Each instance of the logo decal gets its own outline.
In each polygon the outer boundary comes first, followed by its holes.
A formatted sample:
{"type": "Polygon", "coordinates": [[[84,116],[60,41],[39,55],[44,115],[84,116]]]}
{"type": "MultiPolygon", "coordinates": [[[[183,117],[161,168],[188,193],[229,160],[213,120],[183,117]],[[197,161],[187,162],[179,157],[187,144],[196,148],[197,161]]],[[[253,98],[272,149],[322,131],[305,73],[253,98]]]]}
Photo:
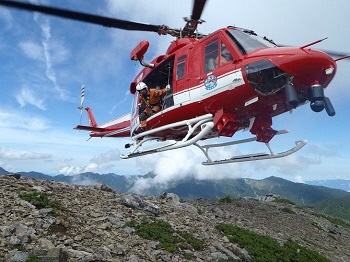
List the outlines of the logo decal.
{"type": "Polygon", "coordinates": [[[205,82],[205,86],[206,88],[204,89],[209,90],[210,90],[214,89],[217,85],[217,77],[214,75],[210,75],[206,78],[205,82]]]}

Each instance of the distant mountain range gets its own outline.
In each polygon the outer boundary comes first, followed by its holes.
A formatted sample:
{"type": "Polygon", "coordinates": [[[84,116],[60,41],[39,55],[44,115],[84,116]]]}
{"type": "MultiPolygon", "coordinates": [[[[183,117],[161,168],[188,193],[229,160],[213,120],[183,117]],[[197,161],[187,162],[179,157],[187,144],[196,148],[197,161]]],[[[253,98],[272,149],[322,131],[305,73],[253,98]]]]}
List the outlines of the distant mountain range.
{"type": "Polygon", "coordinates": [[[306,184],[319,186],[323,186],[331,188],[339,189],[344,190],[350,192],[350,180],[335,179],[333,180],[321,180],[309,181],[305,181],[306,184]]]}
{"type": "Polygon", "coordinates": [[[3,174],[6,175],[10,173],[1,167],[0,168],[0,174],[3,174]]]}
{"type": "MultiPolygon", "coordinates": [[[[206,180],[197,180],[193,178],[188,178],[169,182],[166,187],[151,186],[141,192],[145,195],[158,195],[163,191],[175,193],[183,199],[190,199],[205,198],[207,199],[220,198],[228,195],[235,198],[263,196],[273,194],[289,200],[301,206],[307,206],[325,213],[350,220],[350,192],[346,191],[350,184],[350,180],[342,180],[310,181],[313,185],[300,183],[296,183],[277,177],[269,177],[261,180],[257,180],[244,178],[236,179],[206,180]]],[[[102,183],[109,186],[119,193],[134,193],[134,187],[139,179],[152,179],[155,175],[151,173],[143,176],[125,176],[112,173],[108,174],[100,174],[88,172],[72,176],[59,175],[55,176],[51,176],[31,171],[33,172],[16,172],[24,176],[39,179],[45,179],[74,184],[85,185],[96,183],[102,183]]],[[[10,173],[0,167],[0,174],[8,174],[10,173]]]]}

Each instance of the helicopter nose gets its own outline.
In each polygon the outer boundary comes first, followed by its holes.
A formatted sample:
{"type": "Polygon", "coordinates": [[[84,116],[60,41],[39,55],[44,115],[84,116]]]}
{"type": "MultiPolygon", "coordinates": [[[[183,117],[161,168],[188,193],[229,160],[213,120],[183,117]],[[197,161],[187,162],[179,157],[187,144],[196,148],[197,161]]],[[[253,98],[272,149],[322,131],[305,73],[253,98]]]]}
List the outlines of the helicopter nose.
{"type": "Polygon", "coordinates": [[[287,102],[295,109],[301,102],[310,101],[310,106],[313,111],[319,112],[326,108],[327,113],[331,116],[336,114],[329,99],[324,96],[324,90],[334,77],[336,70],[336,63],[330,56],[323,52],[311,49],[299,48],[281,47],[279,48],[273,48],[263,49],[256,52],[251,56],[255,61],[245,66],[245,73],[250,84],[258,93],[266,96],[274,94],[283,89],[285,93],[287,102]]]}
{"type": "Polygon", "coordinates": [[[336,64],[334,60],[327,54],[323,52],[316,50],[311,49],[307,50],[300,48],[295,48],[289,51],[285,50],[286,54],[278,57],[274,56],[270,61],[275,64],[282,70],[292,76],[294,80],[300,85],[309,87],[317,83],[323,87],[327,87],[330,82],[333,78],[335,74],[336,70],[336,64]]]}
{"type": "Polygon", "coordinates": [[[315,50],[305,50],[300,48],[293,53],[297,54],[293,57],[290,60],[280,64],[279,67],[290,74],[293,78],[291,82],[286,85],[285,90],[287,100],[294,108],[298,103],[298,93],[301,100],[309,100],[311,109],[315,112],[321,112],[324,108],[329,116],[335,116],[335,111],[329,98],[324,95],[324,88],[326,88],[335,75],[336,69],[336,63],[328,54],[315,50]],[[297,89],[293,95],[293,88],[297,89]]]}

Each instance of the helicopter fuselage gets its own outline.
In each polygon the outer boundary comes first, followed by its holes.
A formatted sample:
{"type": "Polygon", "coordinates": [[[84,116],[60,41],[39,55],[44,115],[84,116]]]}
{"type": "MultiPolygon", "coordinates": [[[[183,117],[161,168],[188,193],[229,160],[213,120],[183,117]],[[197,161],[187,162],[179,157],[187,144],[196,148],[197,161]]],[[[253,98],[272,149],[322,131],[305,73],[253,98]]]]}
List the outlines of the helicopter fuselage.
{"type": "MultiPolygon", "coordinates": [[[[130,122],[130,132],[115,134],[115,136],[133,135],[135,130],[139,129],[140,99],[135,86],[142,81],[150,88],[164,88],[167,84],[171,84],[171,90],[163,97],[162,110],[147,119],[147,130],[207,114],[213,114],[215,127],[209,136],[233,136],[236,131],[243,128],[249,128],[253,134],[261,137],[258,141],[267,142],[274,136],[261,134],[256,130],[272,128],[272,117],[288,111],[310,100],[310,89],[315,86],[319,86],[322,90],[328,86],[336,72],[336,63],[328,54],[308,48],[288,47],[279,47],[247,30],[232,27],[228,27],[217,31],[208,36],[201,39],[183,38],[176,40],[170,45],[165,55],[158,56],[136,76],[130,87],[130,92],[135,95],[130,122]],[[286,85],[293,86],[297,101],[290,101],[285,89],[286,85]]],[[[182,139],[187,133],[185,128],[164,130],[154,135],[166,139],[182,139]]],[[[317,96],[316,99],[324,99],[317,96]]],[[[95,133],[96,136],[103,135],[95,133]]]]}

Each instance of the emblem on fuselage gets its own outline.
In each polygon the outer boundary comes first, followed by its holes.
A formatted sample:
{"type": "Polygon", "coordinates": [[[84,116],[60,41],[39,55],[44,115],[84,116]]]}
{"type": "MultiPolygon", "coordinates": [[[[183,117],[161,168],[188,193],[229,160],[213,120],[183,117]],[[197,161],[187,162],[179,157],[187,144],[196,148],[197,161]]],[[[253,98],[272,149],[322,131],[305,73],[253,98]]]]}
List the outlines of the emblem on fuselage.
{"type": "Polygon", "coordinates": [[[206,78],[205,82],[205,86],[206,88],[204,89],[209,90],[210,90],[214,89],[217,85],[217,77],[214,75],[210,75],[206,78]]]}

